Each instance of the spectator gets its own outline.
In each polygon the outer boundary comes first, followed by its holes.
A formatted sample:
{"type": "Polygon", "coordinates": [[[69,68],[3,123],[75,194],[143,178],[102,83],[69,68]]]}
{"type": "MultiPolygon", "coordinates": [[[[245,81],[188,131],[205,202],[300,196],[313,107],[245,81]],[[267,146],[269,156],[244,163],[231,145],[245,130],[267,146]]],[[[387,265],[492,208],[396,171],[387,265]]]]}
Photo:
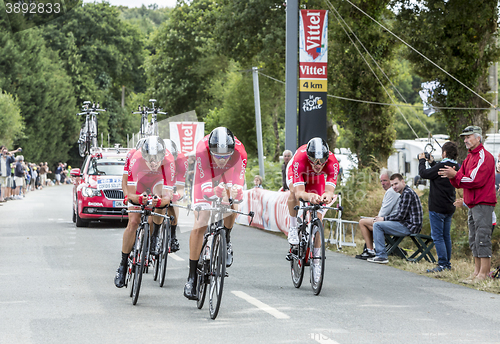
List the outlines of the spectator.
{"type": "Polygon", "coordinates": [[[55,171],[56,185],[60,185],[61,181],[61,175],[63,171],[63,164],[60,162],[59,162],[55,171]]]}
{"type": "Polygon", "coordinates": [[[42,188],[46,186],[46,181],[47,173],[48,169],[42,161],[40,164],[40,169],[39,173],[40,179],[40,183],[42,188]]]}
{"type": "Polygon", "coordinates": [[[292,158],[293,154],[290,150],[285,150],[283,153],[283,162],[284,160],[282,167],[282,191],[286,191],[290,189],[289,188],[286,181],[286,176],[287,166],[289,162],[292,158]]]}
{"type": "Polygon", "coordinates": [[[5,202],[7,198],[10,194],[7,190],[8,185],[7,184],[9,178],[11,174],[11,163],[15,161],[15,158],[11,155],[19,151],[19,147],[16,151],[9,152],[6,147],[2,145],[0,148],[0,202],[5,202]]]}
{"type": "Polygon", "coordinates": [[[438,259],[438,266],[432,269],[428,269],[427,272],[438,272],[451,269],[451,259],[452,245],[450,233],[452,217],[455,211],[454,201],[456,197],[455,190],[447,178],[441,178],[438,173],[439,169],[448,166],[458,170],[459,166],[455,160],[458,153],[457,145],[453,142],[446,142],[442,147],[442,162],[436,163],[431,154],[427,160],[424,153],[419,154],[419,174],[421,178],[430,179],[430,187],[428,203],[429,207],[429,217],[431,229],[431,235],[434,242],[438,259]],[[429,162],[430,168],[426,169],[425,162],[429,162]]]}
{"type": "Polygon", "coordinates": [[[261,176],[260,175],[256,175],[254,178],[254,188],[261,188],[261,189],[263,188],[262,183],[263,181],[261,176]]]}
{"type": "Polygon", "coordinates": [[[465,145],[468,150],[468,154],[462,165],[458,171],[449,166],[445,166],[439,170],[438,174],[445,178],[449,178],[452,185],[456,188],[460,188],[464,189],[464,201],[468,208],[469,245],[473,255],[475,263],[475,268],[473,273],[470,277],[471,280],[483,280],[487,278],[491,267],[491,262],[492,246],[491,241],[492,213],[497,202],[495,190],[495,162],[494,158],[484,147],[482,143],[482,131],[480,127],[476,126],[467,126],[460,135],[464,137],[464,141],[465,145]]]}
{"type": "Polygon", "coordinates": [[[16,199],[23,199],[21,188],[23,187],[24,183],[25,176],[23,164],[24,158],[22,155],[16,157],[16,161],[14,173],[14,180],[16,187],[15,189],[13,198],[16,199]]]}
{"type": "Polygon", "coordinates": [[[32,163],[31,166],[31,191],[34,191],[37,187],[36,183],[38,179],[38,174],[36,164],[32,163]]]}
{"type": "MultiPolygon", "coordinates": [[[[400,196],[391,186],[390,177],[392,173],[386,169],[383,169],[380,174],[380,181],[383,188],[386,192],[385,192],[381,207],[378,214],[379,217],[384,217],[388,215],[394,215],[397,210],[398,201],[400,196]]],[[[373,229],[374,217],[369,217],[363,218],[359,221],[359,226],[364,239],[365,239],[365,247],[362,253],[356,256],[355,258],[364,260],[375,257],[375,253],[373,245],[373,229]]]]}
{"type": "Polygon", "coordinates": [[[400,236],[406,236],[415,233],[421,232],[423,214],[420,199],[413,189],[407,186],[402,175],[397,172],[390,177],[391,183],[391,187],[400,195],[398,207],[396,214],[383,217],[375,216],[373,228],[373,236],[375,245],[376,257],[366,259],[370,262],[384,264],[388,263],[387,253],[385,246],[385,234],[400,236]]]}

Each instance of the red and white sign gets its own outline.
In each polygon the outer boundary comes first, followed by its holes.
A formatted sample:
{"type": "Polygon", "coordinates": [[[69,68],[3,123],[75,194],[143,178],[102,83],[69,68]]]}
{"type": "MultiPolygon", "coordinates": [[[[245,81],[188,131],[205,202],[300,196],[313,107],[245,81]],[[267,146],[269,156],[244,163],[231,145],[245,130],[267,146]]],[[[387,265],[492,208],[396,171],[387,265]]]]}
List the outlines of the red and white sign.
{"type": "Polygon", "coordinates": [[[326,10],[300,10],[299,29],[299,47],[300,57],[299,62],[327,62],[327,41],[328,15],[326,10]]]}
{"type": "Polygon", "coordinates": [[[299,78],[302,79],[327,79],[327,63],[311,63],[303,62],[305,63],[300,63],[299,70],[299,78]]]}
{"type": "Polygon", "coordinates": [[[204,122],[170,122],[170,139],[176,143],[178,150],[184,153],[189,153],[193,152],[196,148],[197,143],[204,137],[204,122]]]}

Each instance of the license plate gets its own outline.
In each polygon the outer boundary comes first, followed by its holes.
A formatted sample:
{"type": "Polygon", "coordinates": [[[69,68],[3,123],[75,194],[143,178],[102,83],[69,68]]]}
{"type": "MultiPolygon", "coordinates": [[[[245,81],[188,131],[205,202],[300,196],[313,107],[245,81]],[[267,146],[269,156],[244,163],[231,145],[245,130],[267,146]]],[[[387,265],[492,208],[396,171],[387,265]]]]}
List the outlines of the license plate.
{"type": "Polygon", "coordinates": [[[113,201],[113,207],[124,207],[125,205],[124,206],[123,201],[113,201]]]}

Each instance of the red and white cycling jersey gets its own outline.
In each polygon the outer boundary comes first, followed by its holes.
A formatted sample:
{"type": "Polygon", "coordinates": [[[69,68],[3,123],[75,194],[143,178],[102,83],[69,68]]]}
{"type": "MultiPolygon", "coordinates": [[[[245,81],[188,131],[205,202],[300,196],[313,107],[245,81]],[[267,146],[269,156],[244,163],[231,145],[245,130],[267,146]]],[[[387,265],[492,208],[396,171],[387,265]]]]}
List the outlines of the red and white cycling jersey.
{"type": "MultiPolygon", "coordinates": [[[[127,185],[132,186],[136,186],[136,194],[142,194],[143,192],[152,193],[155,186],[162,185],[163,189],[173,190],[173,188],[175,181],[175,161],[173,155],[167,151],[161,165],[157,171],[151,171],[143,158],[140,150],[134,153],[130,158],[127,167],[127,173],[128,177],[127,181],[127,185]]],[[[124,178],[125,176],[125,169],[124,171],[124,178]]]]}
{"type": "Polygon", "coordinates": [[[314,172],[307,155],[307,144],[304,145],[299,147],[287,166],[287,184],[293,183],[293,187],[300,185],[305,185],[305,191],[315,193],[319,195],[323,195],[326,185],[336,187],[338,173],[339,171],[339,164],[333,153],[329,152],[329,158],[319,173],[314,172]]]}
{"type": "Polygon", "coordinates": [[[229,188],[233,185],[243,186],[245,182],[245,170],[247,162],[247,154],[242,143],[235,137],[235,150],[224,167],[219,168],[213,160],[209,150],[208,140],[210,135],[206,135],[196,146],[195,167],[193,182],[193,204],[210,204],[204,199],[204,195],[211,197],[214,195],[213,188],[220,183],[225,183],[229,188]]]}
{"type": "Polygon", "coordinates": [[[137,150],[134,148],[127,153],[125,161],[123,175],[127,175],[126,179],[127,177],[128,179],[128,174],[130,162],[130,159],[134,154],[137,150]]]}
{"type": "Polygon", "coordinates": [[[175,185],[179,185],[184,186],[185,184],[185,178],[186,172],[188,168],[188,160],[186,155],[179,151],[177,157],[175,161],[176,165],[176,174],[175,185]]]}

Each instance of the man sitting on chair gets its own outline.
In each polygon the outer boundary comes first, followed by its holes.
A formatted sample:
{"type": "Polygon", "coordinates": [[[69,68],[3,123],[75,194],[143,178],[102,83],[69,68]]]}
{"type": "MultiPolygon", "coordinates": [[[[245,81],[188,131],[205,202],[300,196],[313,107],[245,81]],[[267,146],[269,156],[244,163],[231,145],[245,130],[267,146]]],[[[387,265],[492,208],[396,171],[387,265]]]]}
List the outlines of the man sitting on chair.
{"type": "Polygon", "coordinates": [[[415,191],[406,185],[403,177],[400,173],[395,173],[390,177],[391,183],[391,187],[400,195],[398,207],[396,214],[383,217],[375,216],[373,227],[373,234],[376,256],[372,258],[366,259],[370,262],[384,264],[388,263],[387,253],[385,246],[385,234],[400,236],[406,236],[420,232],[422,227],[423,212],[420,200],[415,191]]]}
{"type": "MultiPolygon", "coordinates": [[[[388,215],[394,215],[397,211],[397,207],[400,194],[395,191],[391,186],[390,177],[392,173],[386,169],[382,169],[380,175],[380,180],[382,187],[386,190],[378,216],[380,217],[384,217],[388,215]]],[[[373,246],[373,229],[374,217],[367,217],[361,219],[359,222],[359,226],[366,244],[362,253],[354,257],[356,258],[366,260],[375,257],[375,252],[373,246]]]]}

